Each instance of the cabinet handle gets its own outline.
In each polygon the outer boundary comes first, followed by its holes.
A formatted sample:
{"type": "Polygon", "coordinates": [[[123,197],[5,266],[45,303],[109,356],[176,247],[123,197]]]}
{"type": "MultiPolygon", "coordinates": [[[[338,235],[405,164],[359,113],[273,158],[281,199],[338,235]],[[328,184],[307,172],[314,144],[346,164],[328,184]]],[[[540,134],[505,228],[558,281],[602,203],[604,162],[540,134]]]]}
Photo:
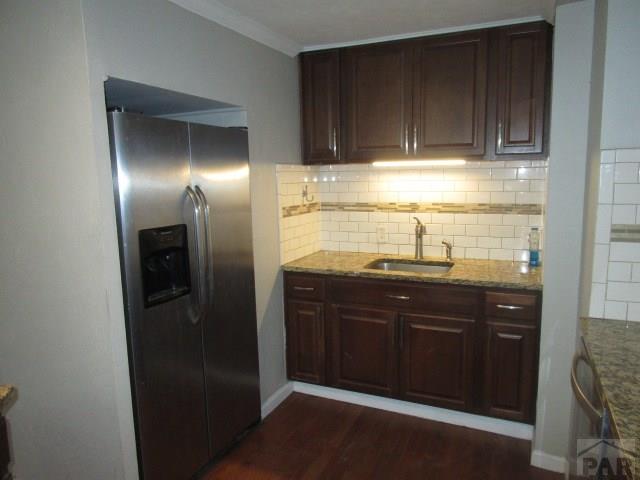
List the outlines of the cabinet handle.
{"type": "Polygon", "coordinates": [[[307,287],[295,286],[292,288],[296,291],[308,291],[310,292],[315,290],[315,288],[313,287],[307,287]]]}
{"type": "Polygon", "coordinates": [[[510,305],[498,304],[495,306],[500,309],[511,310],[511,311],[518,310],[522,310],[525,308],[521,306],[510,305]]]}
{"type": "Polygon", "coordinates": [[[413,153],[415,157],[417,154],[417,125],[414,124],[413,129],[413,153]]]}
{"type": "Polygon", "coordinates": [[[335,126],[332,131],[332,151],[335,158],[337,158],[337,132],[335,126]]]}
{"type": "Polygon", "coordinates": [[[603,418],[603,414],[596,409],[580,387],[577,377],[577,367],[580,362],[584,362],[593,371],[593,365],[585,355],[578,353],[576,353],[573,359],[571,371],[571,385],[577,401],[582,407],[592,422],[597,423],[601,422],[603,418]]]}
{"type": "Polygon", "coordinates": [[[407,156],[409,153],[409,129],[408,125],[409,124],[405,125],[405,130],[404,135],[405,133],[405,152],[407,156]]]}
{"type": "Polygon", "coordinates": [[[386,294],[386,298],[400,300],[408,301],[412,298],[409,296],[400,295],[386,294]]]}

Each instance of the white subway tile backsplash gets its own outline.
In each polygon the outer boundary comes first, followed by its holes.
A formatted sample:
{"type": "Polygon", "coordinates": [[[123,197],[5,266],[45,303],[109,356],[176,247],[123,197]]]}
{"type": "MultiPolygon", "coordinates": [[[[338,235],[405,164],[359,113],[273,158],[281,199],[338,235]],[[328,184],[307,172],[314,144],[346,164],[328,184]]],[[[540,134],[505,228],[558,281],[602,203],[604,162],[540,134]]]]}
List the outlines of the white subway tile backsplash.
{"type": "Polygon", "coordinates": [[[632,267],[632,281],[640,283],[640,263],[634,263],[632,267]]]}
{"type": "Polygon", "coordinates": [[[607,300],[629,302],[638,301],[640,298],[640,283],[620,282],[607,281],[607,292],[606,296],[607,300]]]}
{"type": "Polygon", "coordinates": [[[635,322],[640,322],[640,303],[634,303],[628,303],[627,312],[627,320],[635,322]]]}
{"type": "Polygon", "coordinates": [[[615,162],[631,162],[640,163],[640,149],[621,149],[616,151],[615,156],[615,162]]]}
{"type": "Polygon", "coordinates": [[[615,165],[614,183],[639,183],[640,164],[636,163],[619,163],[615,165]]]}
{"type": "MultiPolygon", "coordinates": [[[[627,282],[631,282],[632,268],[632,264],[623,262],[612,262],[608,264],[608,270],[607,279],[611,281],[627,282]]],[[[640,301],[640,297],[638,300],[640,301]]]]}
{"type": "Polygon", "coordinates": [[[514,255],[513,250],[499,249],[490,249],[489,254],[489,258],[493,260],[502,260],[513,261],[514,255]]]}
{"type": "Polygon", "coordinates": [[[599,195],[598,204],[607,204],[613,202],[614,181],[615,164],[601,164],[600,168],[599,189],[599,195]]]}
{"type": "Polygon", "coordinates": [[[466,235],[470,236],[481,237],[485,237],[489,235],[489,225],[466,225],[466,235]]]}
{"type": "Polygon", "coordinates": [[[612,242],[610,249],[610,261],[633,262],[640,262],[640,243],[612,242]]]}
{"type": "Polygon", "coordinates": [[[601,151],[601,164],[608,163],[615,163],[616,157],[616,151],[614,150],[605,150],[601,151]]]}
{"type": "Polygon", "coordinates": [[[495,204],[514,204],[516,199],[515,192],[491,192],[490,197],[490,203],[495,204]]]}
{"type": "Polygon", "coordinates": [[[466,192],[466,198],[467,203],[491,203],[491,192],[466,192]]]}
{"type": "Polygon", "coordinates": [[[636,205],[613,205],[613,211],[612,216],[611,223],[616,224],[634,224],[636,221],[636,205]]]}
{"type": "Polygon", "coordinates": [[[501,246],[502,240],[501,238],[489,237],[481,237],[479,238],[478,239],[478,247],[484,248],[487,249],[493,249],[500,248],[501,246]]]}
{"type": "Polygon", "coordinates": [[[498,238],[505,237],[514,237],[514,226],[504,226],[490,225],[490,236],[498,238]]]}
{"type": "Polygon", "coordinates": [[[596,220],[595,243],[609,243],[610,239],[611,229],[612,205],[608,204],[602,204],[598,206],[596,220]]]}
{"type": "Polygon", "coordinates": [[[448,168],[427,168],[416,170],[380,170],[367,165],[344,165],[311,167],[295,165],[278,165],[276,169],[278,180],[278,198],[280,206],[280,246],[281,262],[287,262],[321,249],[348,251],[413,254],[414,243],[415,215],[426,225],[425,254],[439,257],[444,255],[441,241],[445,239],[454,243],[454,256],[461,258],[485,258],[526,260],[523,248],[530,225],[543,225],[543,215],[531,215],[467,213],[417,213],[370,211],[378,203],[405,203],[490,204],[514,205],[519,197],[522,203],[544,204],[546,162],[517,161],[499,162],[468,162],[467,166],[448,168]],[[297,213],[297,209],[282,211],[282,207],[303,207],[301,193],[305,184],[321,209],[310,213],[297,213]],[[321,211],[326,203],[349,203],[349,211],[321,211]],[[352,209],[354,204],[363,204],[363,210],[352,209]],[[378,233],[378,228],[382,229],[382,237],[378,233]]]}
{"type": "Polygon", "coordinates": [[[592,281],[599,283],[607,283],[607,272],[609,257],[609,244],[596,244],[594,247],[594,253],[593,266],[592,281]]]}
{"type": "Polygon", "coordinates": [[[627,308],[627,303],[623,302],[611,301],[606,300],[604,308],[604,317],[608,319],[619,320],[626,320],[627,308]]]}
{"type": "Polygon", "coordinates": [[[616,184],[614,191],[614,202],[617,204],[640,204],[640,184],[636,183],[637,184],[616,184]]]}

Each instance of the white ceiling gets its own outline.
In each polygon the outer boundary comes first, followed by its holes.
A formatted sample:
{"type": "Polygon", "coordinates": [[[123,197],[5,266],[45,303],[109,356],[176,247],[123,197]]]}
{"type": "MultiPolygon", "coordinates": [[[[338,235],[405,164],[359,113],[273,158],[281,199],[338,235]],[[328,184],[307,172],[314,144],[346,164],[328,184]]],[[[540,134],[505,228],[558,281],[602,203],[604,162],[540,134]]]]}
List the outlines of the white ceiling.
{"type": "Polygon", "coordinates": [[[300,51],[335,45],[356,43],[368,40],[445,30],[457,30],[461,27],[499,24],[518,19],[530,20],[544,18],[552,22],[555,0],[170,0],[172,2],[277,49],[292,55],[300,51]]]}

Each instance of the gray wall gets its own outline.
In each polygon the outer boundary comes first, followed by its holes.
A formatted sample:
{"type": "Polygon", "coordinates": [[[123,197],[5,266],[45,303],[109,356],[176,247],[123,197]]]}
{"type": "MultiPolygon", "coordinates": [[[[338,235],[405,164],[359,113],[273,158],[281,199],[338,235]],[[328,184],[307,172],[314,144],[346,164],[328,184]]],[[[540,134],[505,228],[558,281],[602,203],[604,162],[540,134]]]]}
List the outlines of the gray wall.
{"type": "Polygon", "coordinates": [[[569,380],[570,365],[575,348],[579,311],[586,186],[588,177],[588,146],[591,88],[595,0],[586,0],[559,6],[556,11],[550,151],[545,248],[545,260],[540,363],[536,425],[532,463],[560,470],[564,469],[569,442],[569,428],[572,397],[569,380]]]}
{"type": "Polygon", "coordinates": [[[109,325],[112,318],[107,311],[100,202],[97,194],[98,176],[94,156],[88,76],[80,0],[3,0],[0,4],[0,196],[0,383],[13,383],[19,388],[19,399],[8,415],[18,479],[122,479],[123,469],[117,420],[109,325]]]}
{"type": "Polygon", "coordinates": [[[640,144],[639,136],[640,128],[640,83],[638,79],[640,75],[640,15],[640,0],[614,0],[609,2],[608,15],[607,47],[606,52],[603,115],[602,142],[602,149],[629,148],[637,148],[640,144]]]}
{"type": "Polygon", "coordinates": [[[102,81],[109,75],[247,107],[249,130],[261,378],[263,401],[285,382],[282,296],[279,273],[275,162],[299,163],[298,77],[297,61],[162,0],[48,0],[3,0],[0,4],[0,97],[3,107],[0,122],[2,220],[0,226],[2,287],[0,291],[0,381],[17,384],[21,398],[9,415],[16,458],[15,473],[22,479],[112,479],[137,477],[118,256],[102,81]]]}

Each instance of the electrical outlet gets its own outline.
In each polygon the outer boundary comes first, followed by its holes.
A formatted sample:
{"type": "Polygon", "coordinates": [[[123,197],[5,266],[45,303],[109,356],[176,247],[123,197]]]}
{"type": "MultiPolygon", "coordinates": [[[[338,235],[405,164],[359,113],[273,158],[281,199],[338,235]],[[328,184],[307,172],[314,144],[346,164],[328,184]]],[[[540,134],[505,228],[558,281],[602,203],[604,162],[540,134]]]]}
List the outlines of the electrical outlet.
{"type": "Polygon", "coordinates": [[[377,241],[379,243],[388,243],[388,235],[386,227],[382,225],[380,225],[376,227],[377,241]]]}

